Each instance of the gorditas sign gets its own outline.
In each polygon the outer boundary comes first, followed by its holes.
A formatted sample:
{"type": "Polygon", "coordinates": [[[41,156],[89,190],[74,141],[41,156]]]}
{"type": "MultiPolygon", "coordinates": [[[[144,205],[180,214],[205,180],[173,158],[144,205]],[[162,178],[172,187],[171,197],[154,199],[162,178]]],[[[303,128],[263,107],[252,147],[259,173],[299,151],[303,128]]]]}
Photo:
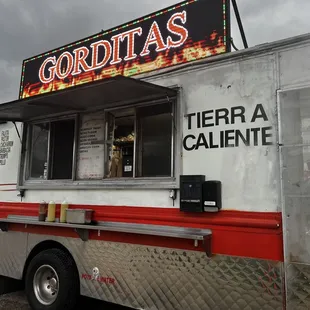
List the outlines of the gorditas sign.
{"type": "Polygon", "coordinates": [[[197,60],[229,51],[229,44],[227,39],[230,35],[229,22],[229,0],[189,0],[112,29],[97,34],[46,53],[24,60],[23,64],[20,93],[20,98],[24,98],[59,90],[78,85],[118,75],[132,76],[197,60]]]}

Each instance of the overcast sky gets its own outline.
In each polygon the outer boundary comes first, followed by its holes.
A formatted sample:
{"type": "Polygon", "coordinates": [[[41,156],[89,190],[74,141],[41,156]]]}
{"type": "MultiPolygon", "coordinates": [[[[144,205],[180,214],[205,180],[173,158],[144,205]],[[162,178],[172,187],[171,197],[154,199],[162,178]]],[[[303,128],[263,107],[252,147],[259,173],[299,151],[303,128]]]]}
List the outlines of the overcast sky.
{"type": "MultiPolygon", "coordinates": [[[[22,61],[24,59],[93,34],[101,30],[110,28],[168,6],[180,2],[176,0],[65,0],[0,0],[0,102],[17,99],[22,61]]],[[[306,0],[237,0],[249,45],[251,46],[309,32],[310,32],[310,22],[308,18],[310,6],[310,1],[306,0]]],[[[242,44],[236,24],[235,17],[232,10],[232,36],[238,48],[242,48],[242,44]]]]}

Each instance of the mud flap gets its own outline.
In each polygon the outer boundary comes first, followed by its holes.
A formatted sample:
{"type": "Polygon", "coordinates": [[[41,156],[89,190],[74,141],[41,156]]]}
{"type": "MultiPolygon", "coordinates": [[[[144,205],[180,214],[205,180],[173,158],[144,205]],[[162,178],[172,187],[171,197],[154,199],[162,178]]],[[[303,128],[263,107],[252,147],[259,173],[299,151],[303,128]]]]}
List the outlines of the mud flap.
{"type": "Polygon", "coordinates": [[[0,276],[0,295],[21,291],[24,289],[23,281],[10,278],[2,276],[0,276]]]}

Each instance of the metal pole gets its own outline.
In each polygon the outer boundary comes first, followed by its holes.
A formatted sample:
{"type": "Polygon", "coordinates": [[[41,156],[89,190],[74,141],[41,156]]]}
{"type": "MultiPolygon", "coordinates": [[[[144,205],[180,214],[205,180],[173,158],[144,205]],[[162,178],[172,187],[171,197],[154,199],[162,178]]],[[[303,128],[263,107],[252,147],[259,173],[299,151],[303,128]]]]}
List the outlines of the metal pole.
{"type": "Polygon", "coordinates": [[[22,144],[22,140],[18,129],[15,121],[13,121],[13,123],[15,127],[15,129],[19,138],[19,139],[22,144]]]}
{"type": "Polygon", "coordinates": [[[237,21],[241,35],[244,46],[244,48],[248,48],[248,46],[246,38],[243,27],[239,12],[238,7],[236,1],[237,0],[231,0],[234,10],[237,21]]]}

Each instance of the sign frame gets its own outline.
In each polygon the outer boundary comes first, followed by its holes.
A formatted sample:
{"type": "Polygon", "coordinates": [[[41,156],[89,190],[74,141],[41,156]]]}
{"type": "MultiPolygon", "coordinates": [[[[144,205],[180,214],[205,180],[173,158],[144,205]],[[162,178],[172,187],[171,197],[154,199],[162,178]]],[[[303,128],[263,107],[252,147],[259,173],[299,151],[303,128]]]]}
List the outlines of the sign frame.
{"type": "MultiPolygon", "coordinates": [[[[103,79],[121,74],[129,77],[173,67],[225,53],[230,52],[230,37],[231,33],[230,16],[230,0],[186,0],[176,4],[121,25],[96,34],[60,47],[26,59],[23,62],[20,82],[19,99],[40,95],[103,79]],[[92,51],[97,57],[96,64],[98,64],[99,52],[99,46],[94,50],[94,43],[101,41],[112,42],[107,37],[113,34],[113,48],[109,59],[118,60],[115,56],[115,37],[122,35],[124,39],[118,41],[118,58],[123,58],[111,66],[112,61],[107,65],[108,61],[103,67],[94,67],[94,61],[90,62],[90,51],[92,46],[92,51]],[[197,22],[193,16],[189,17],[187,10],[192,9],[195,4],[206,9],[213,4],[217,9],[221,8],[223,15],[220,23],[214,16],[214,12],[206,10],[206,14],[211,18],[204,24],[210,27],[214,24],[221,23],[221,29],[198,29],[197,22]],[[153,22],[147,36],[144,47],[141,53],[136,55],[135,38],[141,39],[142,34],[136,33],[131,36],[133,42],[130,57],[134,53],[139,60],[129,59],[130,44],[130,34],[124,37],[127,27],[129,33],[136,29],[141,28],[151,22],[153,22]],[[42,66],[42,62],[39,70],[37,65],[33,71],[31,65],[41,61],[45,62],[49,58],[49,66],[42,66]],[[163,23],[158,22],[160,18],[167,18],[167,14],[172,15],[166,24],[167,29],[161,28],[163,23]],[[191,23],[195,23],[197,30],[186,25],[190,17],[191,23]],[[186,40],[177,47],[177,43],[184,39],[184,32],[183,28],[187,31],[186,40]],[[127,56],[121,55],[125,49],[121,44],[125,42],[127,46],[127,56]],[[166,44],[161,36],[165,30],[168,34],[166,44]],[[67,76],[63,75],[63,70],[70,72],[69,66],[72,70],[67,76]],[[161,52],[159,42],[164,43],[165,47],[161,52]],[[191,38],[206,38],[196,42],[191,38]],[[54,73],[46,78],[47,70],[54,73]],[[159,26],[159,37],[158,35],[155,23],[159,26]],[[152,44],[156,43],[157,47],[155,51],[152,44]],[[83,70],[87,68],[92,68],[88,72],[83,70]],[[50,83],[44,82],[51,78],[50,83]],[[98,70],[103,73],[97,74],[98,70]],[[64,60],[65,65],[60,60],[64,60]],[[207,45],[207,43],[215,45],[207,45]],[[148,63],[147,59],[151,59],[148,63]],[[62,82],[67,79],[67,82],[62,82]]],[[[107,54],[109,44],[107,42],[105,46],[104,60],[107,54]]],[[[196,15],[203,14],[197,8],[196,15]]]]}

